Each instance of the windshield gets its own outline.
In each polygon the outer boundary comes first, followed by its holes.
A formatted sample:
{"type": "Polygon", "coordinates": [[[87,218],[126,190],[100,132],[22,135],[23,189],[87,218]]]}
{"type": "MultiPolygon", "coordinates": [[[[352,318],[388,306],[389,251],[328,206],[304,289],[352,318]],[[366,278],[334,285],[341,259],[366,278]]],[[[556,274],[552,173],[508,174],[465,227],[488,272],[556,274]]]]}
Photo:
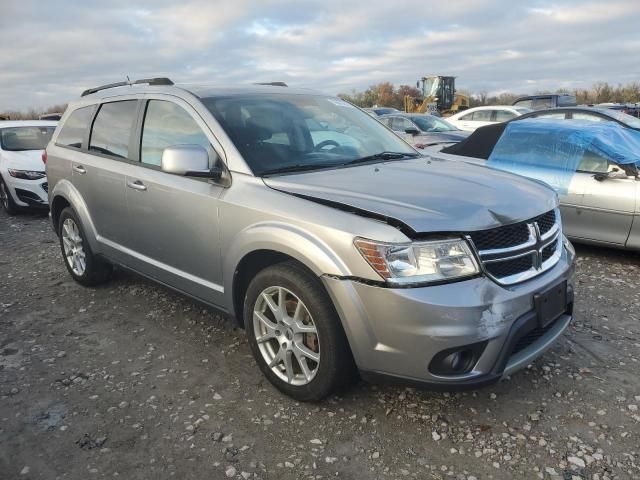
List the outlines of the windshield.
{"type": "Polygon", "coordinates": [[[513,108],[522,115],[535,111],[533,109],[525,107],[518,106],[513,108]]]}
{"type": "Polygon", "coordinates": [[[628,114],[619,111],[613,110],[608,110],[607,115],[624,124],[631,128],[640,129],[640,119],[628,114]]]}
{"type": "Polygon", "coordinates": [[[415,116],[410,119],[416,124],[417,124],[420,129],[425,132],[438,132],[455,131],[459,130],[459,129],[446,121],[436,117],[430,116],[424,115],[426,116],[415,116]]]}
{"type": "Polygon", "coordinates": [[[0,145],[4,151],[15,151],[44,150],[56,128],[53,126],[25,126],[23,127],[11,127],[0,129],[0,145]]]}
{"type": "MultiPolygon", "coordinates": [[[[203,103],[212,113],[234,143],[255,175],[259,176],[274,173],[279,170],[292,172],[346,165],[384,153],[397,153],[396,158],[419,155],[415,150],[373,118],[345,101],[335,98],[311,95],[279,94],[248,94],[235,96],[204,98],[203,103]]],[[[374,160],[388,159],[381,156],[374,160]]]]}

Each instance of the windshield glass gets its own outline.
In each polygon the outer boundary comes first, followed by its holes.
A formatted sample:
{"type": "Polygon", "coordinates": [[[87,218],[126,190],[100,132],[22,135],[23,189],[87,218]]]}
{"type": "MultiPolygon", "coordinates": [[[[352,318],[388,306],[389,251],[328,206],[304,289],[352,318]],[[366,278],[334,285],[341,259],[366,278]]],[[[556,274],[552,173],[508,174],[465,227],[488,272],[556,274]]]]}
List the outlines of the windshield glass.
{"type": "Polygon", "coordinates": [[[203,98],[203,103],[210,110],[234,143],[255,175],[259,176],[279,171],[299,171],[344,165],[384,153],[392,152],[400,154],[397,158],[419,155],[415,150],[373,118],[345,101],[335,98],[311,95],[279,94],[248,94],[223,97],[203,98]]]}
{"type": "Polygon", "coordinates": [[[619,111],[613,110],[608,110],[607,115],[623,123],[629,127],[636,129],[640,129],[640,119],[628,114],[619,111]]]}
{"type": "Polygon", "coordinates": [[[53,126],[26,126],[24,127],[11,127],[0,129],[0,143],[3,150],[8,151],[44,150],[56,128],[53,126]]]}
{"type": "Polygon", "coordinates": [[[533,109],[525,107],[518,106],[513,108],[522,115],[535,111],[533,109]]]}
{"type": "Polygon", "coordinates": [[[455,131],[459,129],[448,122],[439,118],[427,115],[423,116],[415,116],[411,118],[418,126],[422,131],[427,132],[438,132],[455,131]]]}

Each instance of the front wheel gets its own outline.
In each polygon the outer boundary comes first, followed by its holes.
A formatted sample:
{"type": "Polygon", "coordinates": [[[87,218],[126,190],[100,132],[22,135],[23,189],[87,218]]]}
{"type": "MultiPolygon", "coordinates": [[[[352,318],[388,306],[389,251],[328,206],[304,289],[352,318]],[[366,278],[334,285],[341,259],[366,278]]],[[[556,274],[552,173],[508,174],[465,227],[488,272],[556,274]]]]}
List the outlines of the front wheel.
{"type": "Polygon", "coordinates": [[[60,246],[67,269],[73,278],[79,283],[85,286],[93,286],[107,281],[110,277],[112,270],[112,266],[108,263],[93,253],[87,239],[83,228],[75,212],[71,207],[67,207],[61,213],[59,221],[59,232],[60,246]]]}
{"type": "Polygon", "coordinates": [[[296,263],[288,262],[269,267],[259,273],[250,283],[244,302],[244,322],[252,352],[262,372],[279,390],[300,401],[314,401],[322,399],[339,388],[348,385],[355,377],[355,367],[345,334],[331,300],[318,279],[296,263]]]}
{"type": "Polygon", "coordinates": [[[15,203],[12,197],[8,187],[2,178],[0,178],[0,203],[8,215],[12,216],[18,213],[18,207],[15,203]]]}

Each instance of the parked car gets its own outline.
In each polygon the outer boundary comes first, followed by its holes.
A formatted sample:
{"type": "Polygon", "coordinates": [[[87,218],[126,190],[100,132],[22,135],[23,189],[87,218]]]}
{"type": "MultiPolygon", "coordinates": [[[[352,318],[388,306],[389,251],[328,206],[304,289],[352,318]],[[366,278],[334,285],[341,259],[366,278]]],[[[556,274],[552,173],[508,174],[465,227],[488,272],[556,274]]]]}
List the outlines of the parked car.
{"type": "Polygon", "coordinates": [[[552,108],[576,106],[577,103],[575,95],[565,94],[541,94],[539,95],[535,95],[520,97],[515,100],[511,105],[518,107],[522,107],[536,110],[552,108]]]}
{"type": "Polygon", "coordinates": [[[451,116],[446,119],[450,124],[460,129],[471,132],[480,127],[486,125],[508,121],[516,117],[532,111],[533,110],[523,107],[501,106],[482,106],[468,109],[451,116]]]}
{"type": "Polygon", "coordinates": [[[105,282],[116,263],[227,312],[245,328],[249,344],[259,368],[277,388],[299,400],[316,400],[349,383],[357,371],[366,379],[387,378],[444,389],[480,387],[525,367],[554,343],[570,323],[573,301],[574,252],[562,233],[556,194],[548,187],[516,175],[454,161],[434,161],[424,157],[373,118],[345,101],[306,90],[263,86],[243,88],[176,87],[166,78],[94,88],[69,106],[46,152],[52,225],[59,237],[62,255],[70,276],[85,286],[105,282]],[[314,140],[313,130],[324,134],[314,140]]]}
{"type": "Polygon", "coordinates": [[[364,111],[371,115],[375,117],[394,113],[402,113],[401,111],[395,108],[389,107],[374,107],[370,108],[365,108],[364,111]]]}
{"type": "Polygon", "coordinates": [[[534,111],[513,119],[518,121],[531,118],[552,119],[560,119],[588,121],[613,121],[624,127],[640,130],[640,119],[614,109],[579,106],[580,107],[574,107],[558,108],[534,111]]]}
{"type": "Polygon", "coordinates": [[[1,121],[0,126],[0,203],[6,212],[11,215],[17,214],[21,208],[48,208],[47,189],[48,185],[45,173],[45,167],[42,161],[42,153],[54,131],[57,122],[39,121],[1,121]]]}
{"type": "Polygon", "coordinates": [[[565,234],[575,242],[589,243],[636,250],[640,249],[640,224],[633,221],[640,213],[640,198],[638,194],[638,175],[637,164],[640,160],[640,132],[613,122],[595,122],[583,120],[525,119],[479,129],[466,140],[441,151],[440,156],[455,155],[459,158],[483,164],[543,181],[552,186],[560,197],[560,206],[565,234]]]}
{"type": "Polygon", "coordinates": [[[45,120],[58,121],[62,118],[62,113],[50,113],[46,114],[43,114],[39,116],[39,120],[45,120]]]}
{"type": "Polygon", "coordinates": [[[379,121],[391,129],[402,138],[413,146],[423,149],[423,148],[438,145],[450,145],[459,141],[467,137],[470,133],[459,129],[443,119],[427,114],[414,114],[399,113],[380,116],[379,121]]]}

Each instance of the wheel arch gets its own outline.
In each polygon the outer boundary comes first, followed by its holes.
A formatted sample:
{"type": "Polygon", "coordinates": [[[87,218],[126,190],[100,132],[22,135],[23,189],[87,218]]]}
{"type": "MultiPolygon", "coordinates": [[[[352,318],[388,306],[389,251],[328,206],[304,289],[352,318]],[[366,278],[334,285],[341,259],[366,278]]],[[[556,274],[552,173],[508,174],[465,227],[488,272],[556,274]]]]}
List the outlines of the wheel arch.
{"type": "Polygon", "coordinates": [[[232,241],[228,242],[231,246],[227,254],[223,255],[224,266],[225,290],[230,314],[243,326],[243,307],[246,290],[252,278],[261,270],[275,264],[293,260],[311,274],[318,277],[324,274],[331,274],[341,276],[350,274],[348,268],[344,263],[327,244],[315,236],[296,227],[277,223],[264,223],[244,230],[232,241]]]}
{"type": "Polygon", "coordinates": [[[64,208],[71,207],[77,214],[81,222],[89,243],[94,252],[98,252],[97,243],[97,233],[87,206],[79,191],[73,185],[69,180],[61,180],[56,185],[51,194],[50,209],[52,225],[56,234],[59,234],[59,221],[60,215],[64,208]]]}

